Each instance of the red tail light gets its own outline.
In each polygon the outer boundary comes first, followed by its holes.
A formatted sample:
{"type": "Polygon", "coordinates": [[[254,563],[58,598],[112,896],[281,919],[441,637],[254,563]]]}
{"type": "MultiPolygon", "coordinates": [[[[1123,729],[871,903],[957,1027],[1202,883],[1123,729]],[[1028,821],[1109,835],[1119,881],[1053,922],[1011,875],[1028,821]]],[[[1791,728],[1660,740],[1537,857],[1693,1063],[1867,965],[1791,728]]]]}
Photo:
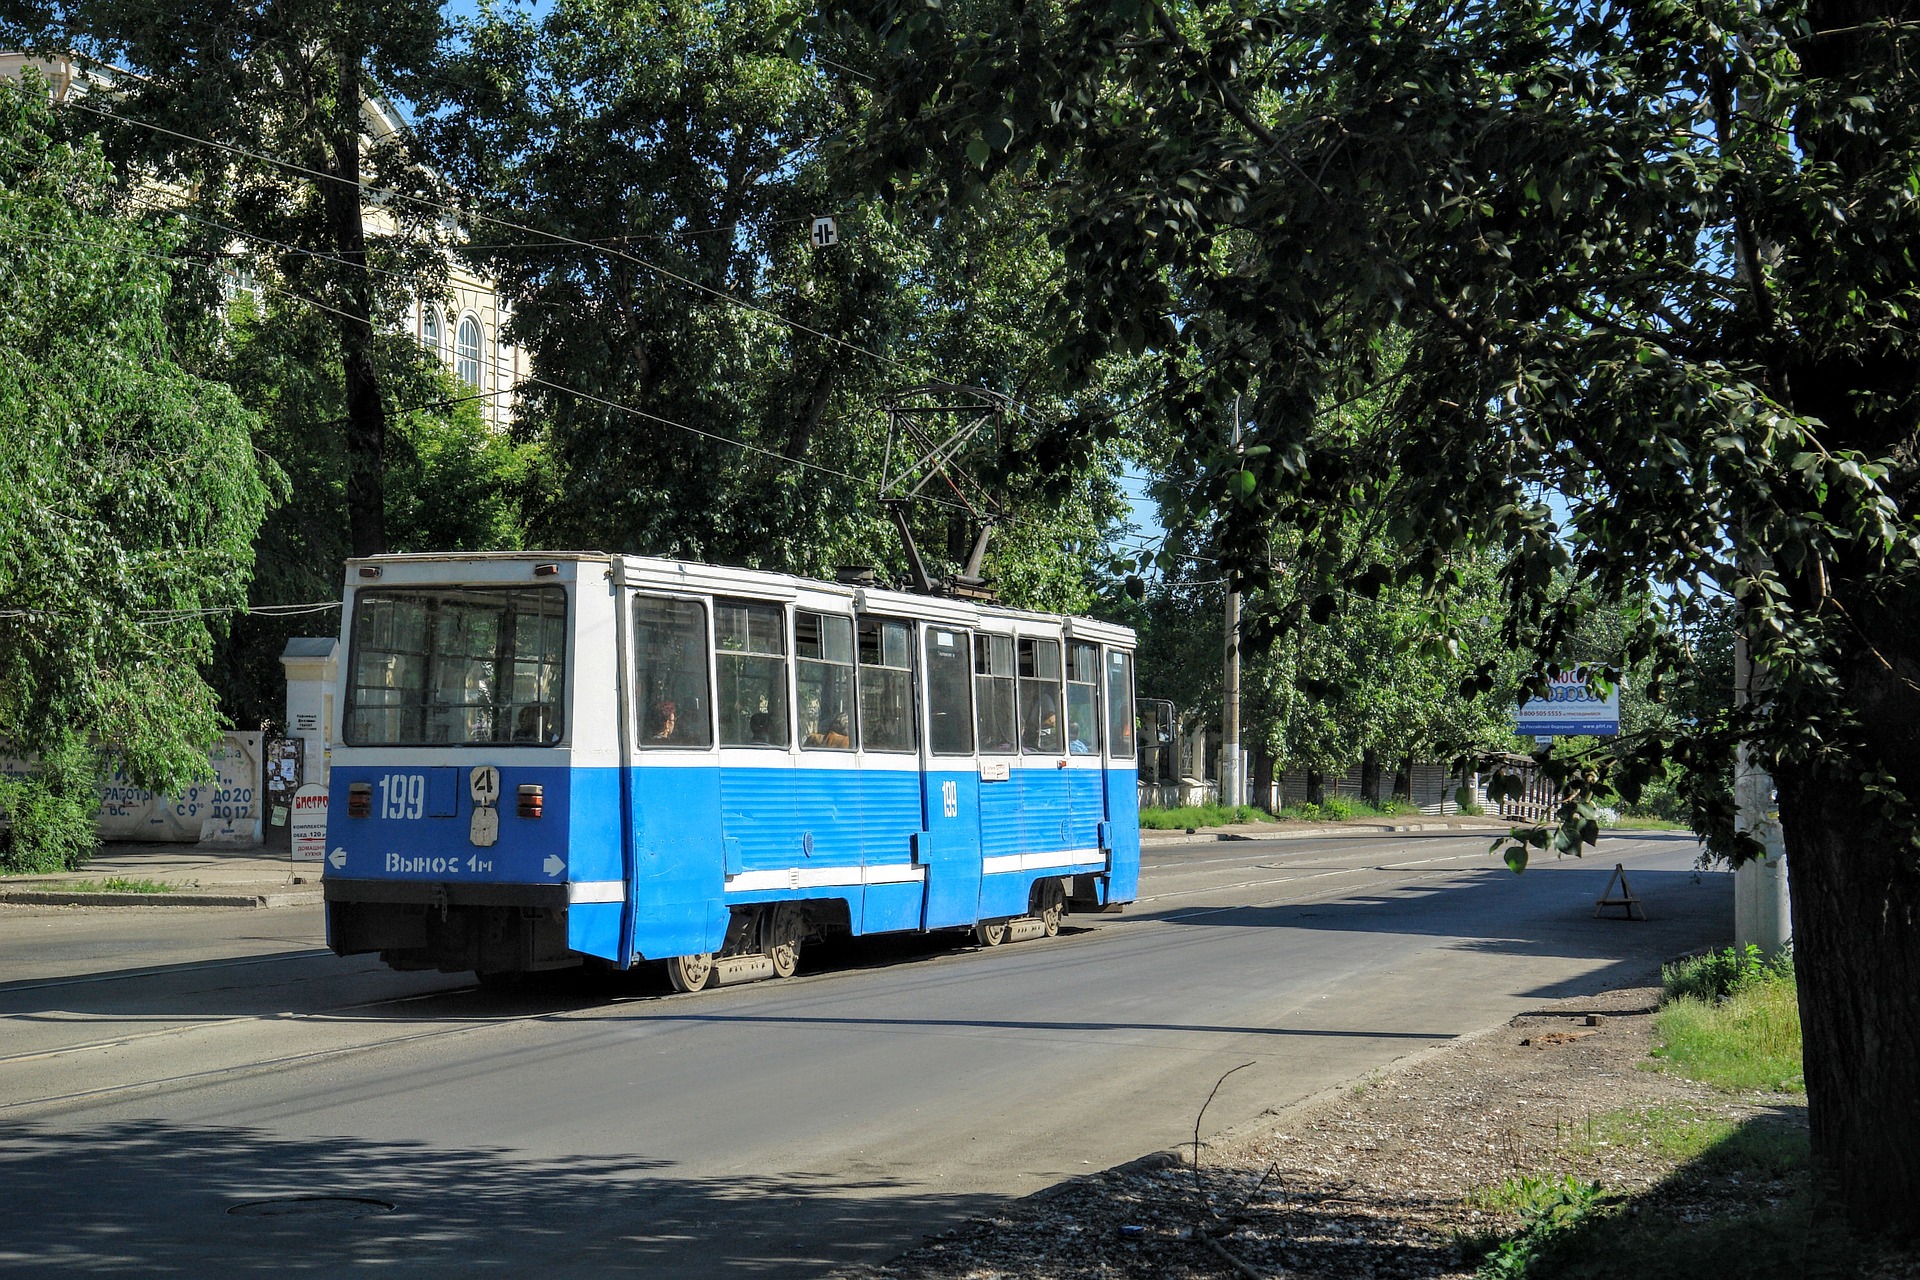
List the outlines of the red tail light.
{"type": "Polygon", "coordinates": [[[543,811],[543,786],[536,784],[520,784],[517,793],[517,815],[523,818],[541,818],[543,811]]]}
{"type": "Polygon", "coordinates": [[[350,784],[348,791],[348,816],[354,818],[370,818],[372,805],[371,801],[372,785],[368,782],[356,782],[350,784]]]}

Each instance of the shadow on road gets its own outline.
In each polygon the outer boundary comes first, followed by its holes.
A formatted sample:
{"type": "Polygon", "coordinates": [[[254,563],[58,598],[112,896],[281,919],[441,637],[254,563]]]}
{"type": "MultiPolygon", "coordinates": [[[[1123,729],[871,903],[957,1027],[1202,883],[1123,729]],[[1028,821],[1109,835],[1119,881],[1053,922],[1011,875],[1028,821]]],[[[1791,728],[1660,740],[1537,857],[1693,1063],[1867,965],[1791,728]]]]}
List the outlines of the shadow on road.
{"type": "Polygon", "coordinates": [[[0,1125],[0,1274],[188,1276],[263,1274],[324,1277],[377,1269],[404,1276],[793,1275],[892,1252],[932,1222],[981,1212],[990,1199],[935,1193],[890,1179],[747,1176],[710,1180],[675,1177],[670,1166],[642,1155],[536,1158],[517,1151],[322,1137],[286,1138],[245,1129],[127,1122],[62,1134],[30,1125],[0,1125]]]}
{"type": "Polygon", "coordinates": [[[1630,886],[1643,905],[1644,919],[1623,919],[1618,908],[1596,918],[1596,900],[1606,891],[1614,866],[1597,859],[1582,865],[1555,864],[1517,876],[1503,869],[1452,870],[1429,880],[1401,883],[1388,893],[1357,893],[1309,903],[1220,907],[1184,906],[1144,914],[1139,918],[1201,929],[1263,929],[1456,938],[1451,949],[1477,954],[1566,958],[1610,962],[1604,968],[1527,991],[1534,998],[1556,998],[1652,980],[1661,962],[1732,934],[1732,877],[1729,873],[1640,869],[1627,871],[1630,886]],[[1490,892],[1505,884],[1512,892],[1490,892]]]}

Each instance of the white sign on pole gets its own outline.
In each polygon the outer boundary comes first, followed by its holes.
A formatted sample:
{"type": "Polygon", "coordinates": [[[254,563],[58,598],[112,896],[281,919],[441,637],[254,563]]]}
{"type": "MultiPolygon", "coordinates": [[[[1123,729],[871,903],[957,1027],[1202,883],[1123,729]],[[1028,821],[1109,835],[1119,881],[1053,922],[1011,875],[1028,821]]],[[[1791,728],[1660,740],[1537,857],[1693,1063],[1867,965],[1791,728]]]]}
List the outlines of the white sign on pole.
{"type": "Polygon", "coordinates": [[[814,218],[812,225],[811,242],[815,250],[830,247],[838,243],[837,226],[835,219],[829,216],[814,218]]]}
{"type": "Polygon", "coordinates": [[[293,798],[290,824],[291,856],[293,861],[321,861],[325,858],[328,788],[313,783],[298,788],[293,798]]]}
{"type": "Polygon", "coordinates": [[[1589,683],[1587,667],[1577,667],[1550,679],[1546,698],[1530,698],[1517,709],[1514,732],[1522,736],[1546,737],[1584,735],[1616,735],[1619,731],[1619,688],[1617,684],[1603,697],[1598,696],[1589,683]]]}

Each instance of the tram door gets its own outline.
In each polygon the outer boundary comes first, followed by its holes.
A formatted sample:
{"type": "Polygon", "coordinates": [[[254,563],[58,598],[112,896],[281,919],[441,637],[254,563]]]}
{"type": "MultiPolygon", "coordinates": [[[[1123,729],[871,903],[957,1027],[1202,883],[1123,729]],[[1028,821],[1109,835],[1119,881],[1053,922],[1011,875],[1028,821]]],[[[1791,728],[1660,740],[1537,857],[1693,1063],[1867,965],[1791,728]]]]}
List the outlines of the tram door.
{"type": "Polygon", "coordinates": [[[972,701],[973,663],[968,631],[934,622],[922,624],[926,679],[926,730],[922,742],[922,768],[925,829],[915,853],[926,877],[923,929],[970,925],[977,919],[982,864],[979,837],[980,770],[975,764],[972,701]]]}
{"type": "Polygon", "coordinates": [[[1066,846],[1075,862],[1089,862],[1102,858],[1100,830],[1107,817],[1101,740],[1103,727],[1100,702],[1101,655],[1096,644],[1071,639],[1067,645],[1066,680],[1066,727],[1068,754],[1066,765],[1068,796],[1066,846]]]}

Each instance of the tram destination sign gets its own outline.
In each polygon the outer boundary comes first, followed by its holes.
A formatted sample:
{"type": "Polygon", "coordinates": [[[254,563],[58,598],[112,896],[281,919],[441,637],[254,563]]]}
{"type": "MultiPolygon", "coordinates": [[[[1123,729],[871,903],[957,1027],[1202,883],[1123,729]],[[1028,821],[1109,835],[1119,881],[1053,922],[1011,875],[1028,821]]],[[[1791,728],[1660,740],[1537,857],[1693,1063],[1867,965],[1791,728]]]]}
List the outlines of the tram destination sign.
{"type": "Polygon", "coordinates": [[[1528,698],[1516,711],[1515,732],[1522,736],[1546,737],[1584,735],[1607,736],[1619,733],[1619,685],[1614,685],[1603,698],[1590,684],[1588,669],[1580,666],[1550,679],[1546,698],[1528,698]]]}

